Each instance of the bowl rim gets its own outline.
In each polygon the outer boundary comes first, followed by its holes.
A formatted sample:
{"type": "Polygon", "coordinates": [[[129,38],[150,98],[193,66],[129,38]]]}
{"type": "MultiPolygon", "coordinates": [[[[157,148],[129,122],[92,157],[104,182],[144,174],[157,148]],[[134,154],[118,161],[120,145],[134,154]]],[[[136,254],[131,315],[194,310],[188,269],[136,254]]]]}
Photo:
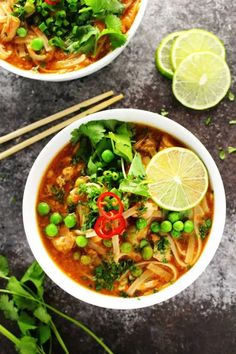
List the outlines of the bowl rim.
{"type": "Polygon", "coordinates": [[[99,307],[122,310],[143,308],[149,306],[165,301],[177,295],[193,283],[204,271],[212,259],[218,247],[222,237],[224,228],[226,213],[226,203],[224,187],[219,171],[211,155],[197,137],[188,130],[178,123],[170,119],[155,113],[134,109],[111,109],[90,115],[75,122],[65,128],[54,136],[46,145],[42,150],[35,161],[30,171],[25,187],[23,199],[23,221],[27,239],[34,256],[45,272],[54,282],[66,292],[78,299],[99,307]],[[176,282],[157,293],[137,298],[126,298],[104,295],[88,289],[71,279],[54,263],[43,244],[38,228],[36,220],[36,204],[39,182],[47,167],[54,156],[69,140],[70,134],[72,130],[89,121],[103,119],[116,119],[122,121],[145,124],[155,127],[174,136],[181,141],[198,154],[206,166],[208,171],[211,185],[214,191],[214,218],[211,233],[202,253],[200,257],[193,267],[186,273],[179,278],[176,282]]]}
{"type": "Polygon", "coordinates": [[[0,67],[10,72],[23,77],[36,80],[43,81],[55,82],[66,81],[72,80],[84,77],[92,74],[96,72],[110,64],[116,57],[118,57],[128,44],[133,37],[135,33],[140,25],[145,12],[147,6],[148,0],[141,0],[140,7],[132,25],[127,33],[128,37],[126,42],[123,46],[116,49],[109,53],[99,60],[93,63],[82,69],[62,74],[54,73],[56,74],[45,74],[34,72],[31,70],[27,70],[21,69],[1,59],[0,60],[0,67]]]}

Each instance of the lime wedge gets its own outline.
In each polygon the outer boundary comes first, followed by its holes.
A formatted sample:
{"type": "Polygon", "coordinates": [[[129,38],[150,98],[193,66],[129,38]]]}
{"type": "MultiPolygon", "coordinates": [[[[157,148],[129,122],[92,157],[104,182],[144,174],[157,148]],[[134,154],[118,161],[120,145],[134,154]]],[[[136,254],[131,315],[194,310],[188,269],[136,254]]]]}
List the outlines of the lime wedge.
{"type": "Polygon", "coordinates": [[[225,59],[225,49],[223,44],[218,37],[211,33],[207,31],[199,29],[195,29],[186,31],[175,40],[172,47],[171,54],[171,61],[174,71],[184,59],[189,55],[195,52],[210,52],[214,53],[224,59],[225,59]]]}
{"type": "Polygon", "coordinates": [[[208,188],[208,174],[204,165],[197,155],[188,149],[179,147],[171,147],[158,152],[150,161],[146,169],[147,177],[150,182],[148,186],[150,195],[155,202],[164,209],[178,211],[190,209],[197,205],[202,199],[206,193],[208,188]]]}
{"type": "Polygon", "coordinates": [[[184,31],[180,31],[178,32],[174,32],[166,36],[160,43],[156,51],[155,59],[157,68],[160,72],[162,74],[168,78],[172,79],[174,72],[171,62],[171,57],[170,57],[172,46],[174,42],[175,39],[182,34],[186,32],[184,31]]]}
{"type": "Polygon", "coordinates": [[[187,107],[197,110],[201,110],[210,108],[218,104],[222,100],[229,90],[231,81],[230,71],[225,61],[217,55],[209,52],[202,52],[200,53],[194,53],[185,58],[178,67],[173,77],[172,90],[177,100],[187,107]]]}

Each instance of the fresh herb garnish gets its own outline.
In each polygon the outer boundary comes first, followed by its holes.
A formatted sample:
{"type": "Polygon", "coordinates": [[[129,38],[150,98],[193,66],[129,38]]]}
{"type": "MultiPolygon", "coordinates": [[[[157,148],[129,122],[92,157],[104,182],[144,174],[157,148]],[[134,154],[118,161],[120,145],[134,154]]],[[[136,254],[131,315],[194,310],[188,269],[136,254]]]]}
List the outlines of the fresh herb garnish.
{"type": "Polygon", "coordinates": [[[207,127],[208,126],[212,123],[212,118],[211,117],[207,117],[204,121],[204,123],[207,127]]]}
{"type": "Polygon", "coordinates": [[[228,146],[228,148],[227,149],[229,154],[234,153],[236,152],[236,147],[228,146]]]}
{"type": "Polygon", "coordinates": [[[70,354],[58,330],[53,321],[52,314],[56,314],[80,328],[92,337],[97,343],[103,347],[108,354],[113,354],[111,350],[104,344],[102,340],[95,335],[92,331],[79,321],[74,319],[46,303],[43,297],[44,289],[44,273],[40,266],[35,262],[29,267],[23,277],[19,281],[15,276],[8,277],[9,269],[7,260],[4,256],[0,255],[0,278],[8,282],[6,288],[0,288],[0,309],[6,318],[17,323],[20,331],[20,337],[17,337],[4,326],[0,325],[0,333],[13,342],[17,350],[21,354],[41,354],[52,353],[52,337],[54,336],[59,343],[64,353],[70,354]]]}
{"type": "Polygon", "coordinates": [[[145,197],[150,197],[148,190],[148,188],[147,181],[142,179],[143,178],[133,178],[128,176],[127,178],[122,181],[119,187],[119,190],[123,192],[130,193],[138,195],[145,197]]]}
{"type": "Polygon", "coordinates": [[[204,221],[205,222],[201,224],[199,228],[200,237],[203,239],[206,239],[204,238],[208,235],[209,229],[210,231],[212,224],[212,220],[210,219],[208,219],[204,221]]]}
{"type": "Polygon", "coordinates": [[[121,261],[117,263],[113,262],[103,261],[100,265],[95,268],[95,282],[96,290],[98,291],[102,289],[106,289],[111,290],[115,287],[114,286],[115,281],[119,280],[120,276],[126,271],[133,265],[133,261],[131,260],[121,260],[121,261]]]}
{"type": "Polygon", "coordinates": [[[60,188],[55,185],[51,187],[51,191],[54,197],[58,202],[62,203],[64,202],[65,192],[63,188],[60,188]]]}
{"type": "Polygon", "coordinates": [[[163,117],[167,117],[169,114],[168,110],[167,112],[164,108],[162,108],[160,113],[163,117]]]}
{"type": "Polygon", "coordinates": [[[235,96],[233,92],[231,91],[229,91],[228,94],[228,99],[232,102],[235,100],[235,96]]]}
{"type": "Polygon", "coordinates": [[[220,148],[219,151],[219,157],[222,161],[223,160],[226,158],[226,154],[224,149],[220,148]]]}

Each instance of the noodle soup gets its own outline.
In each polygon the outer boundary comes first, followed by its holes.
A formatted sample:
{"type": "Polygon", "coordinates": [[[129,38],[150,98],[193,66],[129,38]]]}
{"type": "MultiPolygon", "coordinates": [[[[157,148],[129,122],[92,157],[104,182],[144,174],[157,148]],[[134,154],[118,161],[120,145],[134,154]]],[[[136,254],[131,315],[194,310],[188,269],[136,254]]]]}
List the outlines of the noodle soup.
{"type": "Polygon", "coordinates": [[[190,150],[174,137],[159,130],[143,125],[126,123],[113,120],[85,123],[71,132],[71,141],[53,158],[43,176],[38,193],[36,209],[38,226],[44,245],[53,261],[70,277],[83,286],[106,295],[133,297],[153,294],[175,282],[197,262],[209,237],[213,215],[214,196],[210,185],[199,202],[191,208],[186,210],[166,209],[157,204],[151,196],[147,171],[154,158],[163,151],[167,152],[176,147],[185,151],[190,150]]]}
{"type": "Polygon", "coordinates": [[[62,74],[85,68],[99,60],[115,49],[124,45],[127,40],[127,33],[132,25],[139,10],[141,0],[115,0],[109,4],[103,6],[91,0],[82,1],[60,0],[5,0],[0,2],[0,59],[4,60],[20,69],[29,70],[40,73],[51,74],[62,74]]]}

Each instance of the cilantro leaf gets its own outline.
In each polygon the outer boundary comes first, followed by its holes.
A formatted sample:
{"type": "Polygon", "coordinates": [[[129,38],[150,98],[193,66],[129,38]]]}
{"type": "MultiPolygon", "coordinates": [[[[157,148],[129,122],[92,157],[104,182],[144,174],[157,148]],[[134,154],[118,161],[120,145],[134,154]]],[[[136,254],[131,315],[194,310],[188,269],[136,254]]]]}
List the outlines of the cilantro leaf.
{"type": "Polygon", "coordinates": [[[34,338],[30,336],[25,336],[21,338],[20,341],[19,346],[18,344],[17,348],[20,354],[36,354],[38,353],[37,344],[37,340],[34,338]]]}
{"type": "Polygon", "coordinates": [[[47,325],[40,325],[38,326],[39,334],[39,343],[42,345],[46,343],[50,338],[51,336],[51,330],[49,326],[47,325]]]}
{"type": "Polygon", "coordinates": [[[8,263],[7,258],[2,255],[0,255],[0,277],[4,277],[8,276],[9,272],[9,267],[8,263]]]}
{"type": "Polygon", "coordinates": [[[39,296],[42,297],[43,293],[43,286],[45,275],[42,269],[39,264],[36,261],[31,264],[31,265],[23,276],[21,280],[21,283],[32,282],[36,288],[39,296]]]}
{"type": "Polygon", "coordinates": [[[105,129],[102,123],[94,121],[95,122],[90,122],[86,124],[82,124],[79,128],[72,131],[71,136],[71,142],[74,146],[77,143],[82,136],[85,136],[89,138],[92,145],[95,147],[98,142],[104,137],[105,129]]]}
{"type": "Polygon", "coordinates": [[[22,311],[19,317],[17,322],[19,327],[21,331],[24,335],[27,335],[29,330],[33,330],[37,328],[37,326],[35,324],[35,319],[29,315],[29,314],[24,311],[22,311]]]}
{"type": "Polygon", "coordinates": [[[11,320],[16,321],[18,320],[18,310],[14,305],[14,304],[13,300],[10,300],[8,295],[4,295],[6,294],[0,296],[0,310],[3,311],[4,315],[6,318],[11,320]]]}
{"type": "Polygon", "coordinates": [[[132,132],[131,130],[126,123],[122,123],[118,128],[116,133],[111,132],[110,131],[108,135],[111,140],[112,145],[114,153],[117,155],[122,157],[129,162],[131,162],[133,157],[131,140],[132,132]]]}
{"type": "Polygon", "coordinates": [[[128,174],[128,176],[138,177],[142,177],[146,175],[146,172],[144,166],[142,162],[141,155],[139,153],[135,153],[134,157],[131,164],[128,174]]]}
{"type": "Polygon", "coordinates": [[[131,179],[127,178],[122,181],[119,187],[119,190],[123,192],[130,193],[143,196],[146,197],[150,197],[148,190],[148,188],[146,182],[143,181],[143,182],[139,179],[131,179]]]}
{"type": "Polygon", "coordinates": [[[13,299],[15,303],[16,306],[20,309],[25,309],[32,310],[37,307],[37,303],[30,299],[33,299],[32,295],[22,287],[21,283],[15,277],[11,277],[7,285],[7,289],[13,292],[19,294],[17,295],[13,295],[13,299]]]}
{"type": "Polygon", "coordinates": [[[110,13],[117,14],[121,14],[124,8],[124,5],[118,0],[84,0],[84,3],[91,8],[94,14],[101,14],[110,13]]]}
{"type": "Polygon", "coordinates": [[[41,306],[39,306],[34,312],[34,316],[40,320],[42,322],[46,324],[47,324],[51,321],[51,317],[48,313],[45,307],[41,306]]]}
{"type": "Polygon", "coordinates": [[[115,15],[111,14],[110,14],[108,15],[107,15],[105,19],[105,23],[108,29],[112,29],[118,32],[122,31],[121,30],[121,22],[120,18],[115,15]]]}
{"type": "Polygon", "coordinates": [[[236,152],[236,147],[228,146],[228,148],[227,149],[229,154],[234,153],[236,152]]]}

